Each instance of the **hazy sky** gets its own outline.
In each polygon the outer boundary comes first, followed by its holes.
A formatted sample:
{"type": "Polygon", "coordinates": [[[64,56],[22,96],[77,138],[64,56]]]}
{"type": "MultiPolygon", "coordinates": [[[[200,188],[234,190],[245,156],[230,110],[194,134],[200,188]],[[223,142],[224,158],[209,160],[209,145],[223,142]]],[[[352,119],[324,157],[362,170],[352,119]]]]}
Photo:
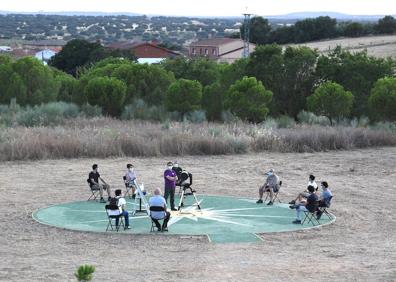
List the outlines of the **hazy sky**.
{"type": "Polygon", "coordinates": [[[0,0],[0,10],[32,12],[43,11],[89,11],[112,12],[129,12],[133,13],[190,16],[238,16],[245,11],[247,6],[249,12],[256,15],[274,15],[305,11],[328,11],[363,15],[382,14],[396,14],[396,0],[227,0],[151,0],[54,0],[0,0]]]}

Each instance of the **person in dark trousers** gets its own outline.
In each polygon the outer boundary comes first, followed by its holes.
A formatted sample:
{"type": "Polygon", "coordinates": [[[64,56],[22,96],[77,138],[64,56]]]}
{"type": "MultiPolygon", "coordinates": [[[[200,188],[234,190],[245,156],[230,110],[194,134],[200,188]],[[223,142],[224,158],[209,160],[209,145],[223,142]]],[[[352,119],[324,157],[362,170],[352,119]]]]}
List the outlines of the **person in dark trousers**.
{"type": "Polygon", "coordinates": [[[110,200],[110,185],[108,185],[100,175],[98,171],[98,165],[93,163],[92,170],[89,174],[89,179],[91,188],[100,191],[100,201],[101,203],[105,203],[105,201],[103,197],[103,190],[106,190],[108,195],[108,200],[110,200]],[[99,180],[103,183],[101,184],[100,182],[99,184],[99,180]]]}
{"type": "MultiPolygon", "coordinates": [[[[119,208],[119,212],[124,216],[125,222],[125,229],[130,229],[129,220],[129,214],[127,210],[126,209],[126,201],[124,197],[123,197],[120,189],[116,189],[118,190],[115,190],[115,193],[117,205],[119,208]]],[[[118,226],[118,217],[116,220],[116,226],[118,226]]]]}
{"type": "Polygon", "coordinates": [[[163,207],[166,211],[150,211],[150,216],[153,220],[156,226],[158,231],[167,231],[167,224],[170,218],[170,213],[165,209],[167,209],[166,202],[164,198],[161,194],[161,190],[157,187],[154,192],[154,196],[149,199],[149,205],[150,207],[155,206],[163,207]],[[164,219],[162,227],[161,226],[159,222],[160,219],[164,219]]]}
{"type": "Polygon", "coordinates": [[[165,191],[164,196],[166,203],[168,199],[169,196],[170,198],[170,203],[171,209],[172,211],[176,211],[174,200],[176,182],[178,179],[175,171],[173,171],[173,163],[168,161],[166,170],[164,172],[164,177],[165,191]]]}

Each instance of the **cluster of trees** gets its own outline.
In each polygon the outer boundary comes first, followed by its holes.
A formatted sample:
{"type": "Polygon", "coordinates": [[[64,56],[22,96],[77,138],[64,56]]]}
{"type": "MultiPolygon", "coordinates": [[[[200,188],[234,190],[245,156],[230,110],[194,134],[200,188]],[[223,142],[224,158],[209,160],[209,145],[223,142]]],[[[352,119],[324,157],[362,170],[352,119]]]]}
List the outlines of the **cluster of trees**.
{"type": "Polygon", "coordinates": [[[94,63],[109,57],[121,57],[132,60],[137,60],[133,53],[129,50],[116,49],[112,49],[104,47],[98,42],[89,42],[85,40],[79,39],[75,39],[68,42],[62,49],[62,50],[53,57],[51,59],[48,63],[52,66],[56,68],[74,76],[78,76],[78,73],[81,67],[88,66],[94,63]]]}
{"type": "Polygon", "coordinates": [[[389,59],[381,59],[368,56],[366,52],[352,53],[338,48],[328,55],[319,55],[316,51],[306,47],[286,48],[274,44],[258,46],[249,58],[239,60],[231,64],[221,64],[205,59],[193,59],[179,58],[165,61],[159,65],[138,64],[128,59],[110,57],[81,68],[77,78],[53,67],[44,66],[33,58],[24,58],[14,62],[7,57],[0,57],[0,104],[7,104],[15,96],[19,105],[32,105],[54,101],[72,102],[82,106],[87,103],[102,107],[105,114],[120,116],[126,106],[142,100],[149,106],[163,107],[169,112],[178,111],[182,116],[192,111],[204,110],[208,120],[221,120],[223,115],[227,111],[244,120],[252,122],[262,122],[268,115],[275,116],[285,115],[296,118],[301,111],[306,110],[329,117],[331,121],[344,117],[355,117],[368,116],[376,120],[396,120],[396,79],[395,75],[396,61],[389,59]]]}
{"type": "MultiPolygon", "coordinates": [[[[310,18],[298,21],[294,25],[275,28],[270,24],[268,20],[262,17],[253,17],[250,24],[250,42],[257,44],[268,44],[275,43],[279,44],[294,43],[300,43],[324,39],[334,38],[343,36],[348,37],[356,37],[371,34],[396,34],[396,20],[391,16],[386,16],[375,23],[345,22],[339,22],[335,19],[327,16],[323,16],[315,18],[310,18]]],[[[243,39],[244,37],[244,25],[243,24],[240,30],[243,39]]],[[[237,33],[234,37],[240,37],[237,33]]]]}

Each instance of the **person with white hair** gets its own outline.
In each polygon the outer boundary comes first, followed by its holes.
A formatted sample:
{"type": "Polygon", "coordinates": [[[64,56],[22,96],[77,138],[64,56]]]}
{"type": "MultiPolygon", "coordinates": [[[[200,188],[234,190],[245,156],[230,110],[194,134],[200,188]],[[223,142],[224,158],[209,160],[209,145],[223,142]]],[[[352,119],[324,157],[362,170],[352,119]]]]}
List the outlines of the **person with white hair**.
{"type": "Polygon", "coordinates": [[[150,211],[150,216],[155,224],[159,232],[160,231],[167,231],[167,224],[170,218],[170,212],[167,211],[167,207],[165,199],[161,194],[161,190],[157,187],[154,191],[154,196],[152,196],[149,200],[149,206],[152,207],[163,207],[165,211],[150,211]],[[158,220],[162,220],[162,219],[164,220],[162,226],[162,228],[158,220]]]}
{"type": "Polygon", "coordinates": [[[268,204],[266,205],[273,205],[273,197],[275,192],[279,191],[279,178],[275,173],[273,169],[271,169],[266,173],[267,177],[267,178],[265,182],[259,189],[259,200],[255,203],[259,204],[264,202],[262,200],[264,192],[269,192],[270,194],[270,200],[268,204]]]}

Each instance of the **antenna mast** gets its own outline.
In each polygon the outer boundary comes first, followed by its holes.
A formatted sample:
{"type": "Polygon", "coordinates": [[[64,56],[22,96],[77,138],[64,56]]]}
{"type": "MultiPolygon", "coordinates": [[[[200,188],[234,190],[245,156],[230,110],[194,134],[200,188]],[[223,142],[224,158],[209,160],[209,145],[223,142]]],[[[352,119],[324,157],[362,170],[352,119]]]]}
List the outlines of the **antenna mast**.
{"type": "MultiPolygon", "coordinates": [[[[244,15],[244,34],[243,41],[244,39],[243,57],[245,58],[249,57],[250,52],[249,48],[250,40],[250,19],[252,14],[246,12],[246,13],[242,14],[244,15]]],[[[247,6],[246,9],[247,11],[247,6]]]]}

